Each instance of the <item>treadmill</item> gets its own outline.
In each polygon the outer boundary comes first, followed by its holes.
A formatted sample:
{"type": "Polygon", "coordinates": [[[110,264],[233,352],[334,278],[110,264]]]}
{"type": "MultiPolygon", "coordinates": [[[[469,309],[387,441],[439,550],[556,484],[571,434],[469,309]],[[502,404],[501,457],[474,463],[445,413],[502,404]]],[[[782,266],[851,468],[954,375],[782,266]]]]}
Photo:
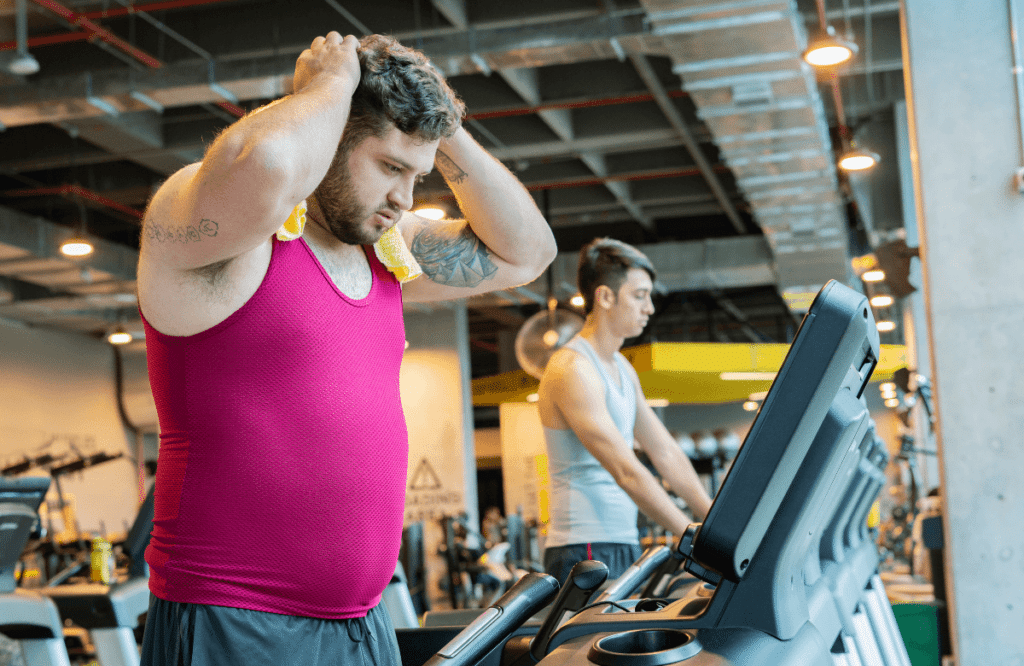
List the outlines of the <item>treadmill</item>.
{"type": "Polygon", "coordinates": [[[659,610],[639,611],[636,600],[585,608],[557,630],[541,663],[547,666],[597,664],[601,666],[733,665],[828,666],[847,664],[905,666],[899,658],[907,653],[896,629],[885,626],[884,611],[875,626],[866,628],[856,614],[883,605],[892,613],[875,572],[879,553],[862,527],[865,516],[881,486],[879,444],[862,395],[879,357],[879,338],[866,297],[834,281],[820,291],[803,322],[781,368],[703,524],[691,525],[675,548],[684,568],[703,582],[659,610]],[[886,659],[882,643],[888,643],[894,660],[886,659]]]}
{"type": "Polygon", "coordinates": [[[63,626],[56,607],[52,601],[34,591],[18,589],[13,573],[38,519],[37,512],[50,486],[51,479],[34,477],[12,478],[0,477],[0,633],[18,642],[27,664],[49,666],[68,666],[70,662],[64,643],[63,626]]]}

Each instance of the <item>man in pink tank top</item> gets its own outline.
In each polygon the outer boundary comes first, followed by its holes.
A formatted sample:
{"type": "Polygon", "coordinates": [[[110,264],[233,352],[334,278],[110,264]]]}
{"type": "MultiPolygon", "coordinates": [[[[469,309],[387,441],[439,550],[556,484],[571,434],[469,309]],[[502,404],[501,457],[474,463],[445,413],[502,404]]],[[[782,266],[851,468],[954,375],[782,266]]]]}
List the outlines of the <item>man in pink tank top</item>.
{"type": "Polygon", "coordinates": [[[315,39],[297,60],[292,94],[254,111],[226,129],[207,149],[204,159],[173,174],[155,194],[144,217],[138,278],[140,308],[145,321],[150,379],[162,429],[152,537],[147,553],[152,597],[143,646],[143,664],[244,664],[393,663],[399,660],[391,622],[378,603],[394,569],[400,545],[407,460],[407,436],[397,383],[404,342],[402,302],[456,299],[531,282],[557,253],[552,233],[524,186],[461,127],[465,106],[423,55],[377,34],[359,40],[333,32],[315,39]],[[436,167],[453,191],[466,219],[430,221],[411,213],[414,184],[436,167]],[[412,280],[403,267],[417,263],[423,274],[412,280]]]}

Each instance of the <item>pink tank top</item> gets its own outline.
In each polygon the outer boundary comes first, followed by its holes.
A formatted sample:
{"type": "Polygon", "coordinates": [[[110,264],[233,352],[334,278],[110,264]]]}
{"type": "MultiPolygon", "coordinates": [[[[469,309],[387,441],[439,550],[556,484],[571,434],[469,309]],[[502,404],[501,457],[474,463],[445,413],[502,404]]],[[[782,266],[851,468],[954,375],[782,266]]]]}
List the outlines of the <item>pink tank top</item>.
{"type": "Polygon", "coordinates": [[[362,616],[377,604],[394,571],[401,542],[408,443],[399,390],[399,371],[405,345],[400,285],[370,250],[366,253],[374,276],[370,293],[359,301],[341,294],[303,240],[280,242],[275,239],[268,272],[254,296],[226,320],[199,334],[182,337],[161,334],[145,322],[149,376],[161,426],[153,534],[145,557],[151,568],[150,588],[155,595],[169,601],[218,605],[285,614],[336,619],[362,616]]]}

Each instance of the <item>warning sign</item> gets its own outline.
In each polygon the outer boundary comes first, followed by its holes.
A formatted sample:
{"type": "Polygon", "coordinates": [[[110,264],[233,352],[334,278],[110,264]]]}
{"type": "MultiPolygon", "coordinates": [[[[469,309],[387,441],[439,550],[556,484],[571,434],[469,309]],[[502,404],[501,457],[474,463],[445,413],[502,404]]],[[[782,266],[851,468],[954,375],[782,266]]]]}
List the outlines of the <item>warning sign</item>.
{"type": "Polygon", "coordinates": [[[441,489],[442,485],[435,472],[426,458],[422,458],[419,464],[411,478],[409,485],[410,490],[418,491],[437,490],[441,489]]]}
{"type": "Polygon", "coordinates": [[[445,515],[455,515],[465,510],[463,494],[457,491],[445,490],[439,477],[427,459],[423,457],[415,469],[410,479],[406,499],[406,523],[418,521],[439,519],[445,515]]]}

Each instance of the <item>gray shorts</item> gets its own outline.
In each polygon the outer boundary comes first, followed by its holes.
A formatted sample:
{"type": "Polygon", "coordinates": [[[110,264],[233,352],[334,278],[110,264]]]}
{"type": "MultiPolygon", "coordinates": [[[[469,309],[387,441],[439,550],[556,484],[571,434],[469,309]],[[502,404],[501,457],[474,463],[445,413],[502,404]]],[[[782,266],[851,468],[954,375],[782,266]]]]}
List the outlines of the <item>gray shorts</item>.
{"type": "Polygon", "coordinates": [[[325,666],[330,665],[401,666],[401,659],[391,620],[382,604],[370,610],[365,617],[337,620],[291,616],[245,609],[164,601],[152,595],[144,633],[141,666],[325,666]]]}
{"type": "Polygon", "coordinates": [[[609,567],[609,581],[616,579],[643,554],[639,544],[613,543],[598,543],[573,544],[557,547],[545,548],[543,565],[547,573],[557,579],[560,585],[564,584],[573,566],[578,562],[589,559],[600,561],[609,567]]]}

